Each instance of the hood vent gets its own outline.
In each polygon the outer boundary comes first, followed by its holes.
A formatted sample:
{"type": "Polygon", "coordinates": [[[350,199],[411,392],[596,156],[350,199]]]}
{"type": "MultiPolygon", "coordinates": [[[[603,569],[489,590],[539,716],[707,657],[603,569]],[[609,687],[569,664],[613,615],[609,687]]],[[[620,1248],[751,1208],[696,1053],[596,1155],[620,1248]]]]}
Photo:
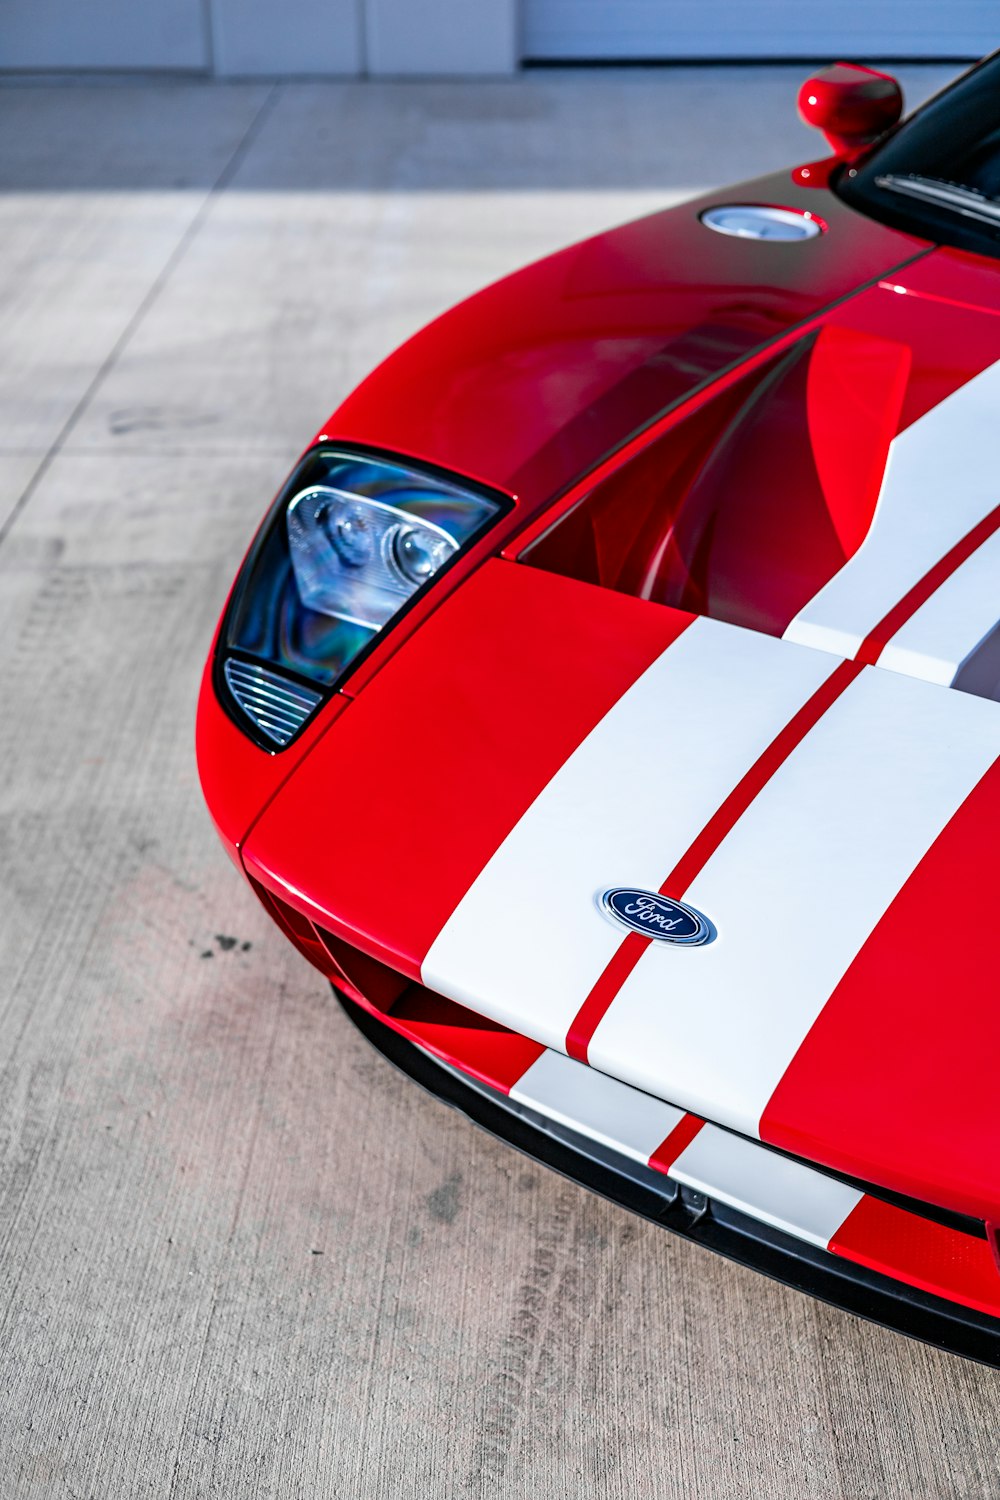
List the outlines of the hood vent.
{"type": "Polygon", "coordinates": [[[280,748],[286,746],[302,727],[321,701],[322,694],[257,663],[228,657],[224,664],[225,681],[236,703],[264,736],[280,748]]]}

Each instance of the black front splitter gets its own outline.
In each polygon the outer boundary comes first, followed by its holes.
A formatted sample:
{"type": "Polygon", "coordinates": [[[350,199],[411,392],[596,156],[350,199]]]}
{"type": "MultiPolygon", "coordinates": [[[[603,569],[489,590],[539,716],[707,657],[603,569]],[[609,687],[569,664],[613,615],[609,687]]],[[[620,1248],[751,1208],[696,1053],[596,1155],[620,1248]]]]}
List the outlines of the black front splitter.
{"type": "Polygon", "coordinates": [[[694,1193],[667,1177],[554,1122],[437,1059],[333,989],[352,1023],[386,1058],[426,1090],[502,1140],[577,1183],[665,1228],[811,1296],[944,1350],[1000,1368],[1000,1320],[921,1291],[794,1238],[716,1200],[694,1193]]]}

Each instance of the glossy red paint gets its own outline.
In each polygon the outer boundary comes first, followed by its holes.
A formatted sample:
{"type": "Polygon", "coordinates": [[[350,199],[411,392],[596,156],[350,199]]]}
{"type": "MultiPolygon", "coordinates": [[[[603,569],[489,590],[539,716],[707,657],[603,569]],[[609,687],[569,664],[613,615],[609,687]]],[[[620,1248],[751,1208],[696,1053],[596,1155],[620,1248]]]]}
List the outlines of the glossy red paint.
{"type": "Polygon", "coordinates": [[[243,850],[247,870],[305,915],[415,980],[436,933],[512,826],[580,741],[649,664],[686,628],[692,617],[529,569],[493,560],[450,596],[340,717],[257,822],[243,850]]]}
{"type": "Polygon", "coordinates": [[[1000,323],[952,302],[918,301],[879,287],[845,301],[766,360],[751,362],[738,380],[724,379],[664,420],[529,525],[507,548],[507,556],[776,635],[861,545],[874,512],[892,437],[1000,358],[1000,323]],[[774,482],[774,455],[778,450],[794,484],[774,482]]]}
{"type": "Polygon", "coordinates": [[[943,246],[932,254],[913,261],[881,284],[898,295],[931,300],[995,316],[1000,316],[1000,277],[995,259],[943,246]]]}
{"type": "Polygon", "coordinates": [[[196,756],[203,794],[219,835],[229,855],[242,868],[238,851],[252,822],[323,734],[348,700],[336,696],[305,730],[293,746],[281,754],[271,754],[259,748],[239,729],[220,704],[212,682],[214,647],[202,677],[196,720],[196,756]]]}
{"type": "Polygon", "coordinates": [[[921,302],[907,319],[892,292],[873,290],[834,310],[818,328],[704,403],[683,412],[595,485],[579,487],[551,512],[548,526],[534,525],[507,550],[531,563],[780,636],[800,609],[858,549],[871,524],[892,437],[1000,356],[997,324],[962,308],[921,302]],[[774,452],[796,482],[775,484],[774,452]]]}
{"type": "MultiPolygon", "coordinates": [[[[617,450],[590,470],[538,513],[520,517],[524,523],[499,554],[513,560],[526,559],[535,544],[552,533],[562,519],[573,512],[605,482],[630,484],[633,461],[640,460],[645,464],[654,462],[653,454],[660,443],[676,430],[691,424],[710,433],[717,431],[717,419],[712,412],[725,405],[731,391],[733,400],[739,400],[738,388],[757,372],[768,367],[773,359],[822,326],[822,316],[807,321],[750,356],[741,364],[726,370],[715,380],[699,387],[690,395],[622,444],[617,450]]],[[[670,451],[664,445],[660,452],[670,451]]]]}
{"type": "MultiPolygon", "coordinates": [[[[592,471],[539,515],[528,519],[505,549],[506,557],[525,557],[539,539],[550,535],[561,519],[594,496],[606,480],[613,488],[645,484],[642,465],[664,465],[680,442],[694,449],[703,434],[720,435],[740,400],[745,400],[776,360],[821,332],[816,357],[811,358],[804,408],[790,417],[816,438],[816,450],[800,456],[798,482],[819,483],[831,493],[832,514],[845,514],[844,486],[861,485],[861,499],[852,493],[847,504],[861,526],[870,510],[888,440],[1000,357],[1000,341],[994,321],[951,299],[920,300],[894,288],[904,280],[920,287],[940,285],[935,268],[939,255],[950,257],[941,279],[950,286],[955,278],[954,252],[937,251],[910,264],[889,282],[862,291],[810,320],[694,394],[592,471]],[[626,466],[635,460],[634,482],[626,466]],[[847,336],[838,346],[835,330],[847,336]],[[843,417],[845,401],[851,418],[843,417]]],[[[547,553],[546,567],[555,565],[547,553]]]]}
{"type": "Polygon", "coordinates": [[[335,439],[375,445],[431,461],[520,496],[530,510],[545,504],[665,411],[836,302],[927,249],[925,243],[856,215],[832,195],[798,187],[784,171],[652,215],[568,248],[482,291],[417,334],[361,384],[323,427],[335,439]],[[759,243],[713,233],[699,221],[702,209],[732,201],[778,203],[801,211],[819,213],[830,229],[812,241],[791,244],[759,243]]]}
{"type": "MultiPolygon", "coordinates": [[[[438,606],[447,591],[466,577],[495,549],[512,558],[527,557],[530,547],[607,483],[609,491],[627,494],[631,505],[653,471],[663,478],[681,448],[712,440],[761,373],[812,335],[818,335],[809,364],[801,415],[789,414],[816,444],[799,457],[799,482],[816,490],[813,517],[829,514],[836,528],[846,527],[844,552],[826,565],[829,573],[854,547],[875,503],[888,440],[1000,357],[999,325],[952,299],[920,302],[879,285],[862,291],[768,344],[709,384],[701,386],[597,466],[550,505],[539,510],[520,500],[511,515],[384,637],[373,654],[354,672],[343,690],[355,695],[438,606]]],[[[974,297],[987,296],[986,270],[998,281],[995,263],[943,249],[912,262],[898,277],[919,288],[956,287],[958,275],[968,271],[974,297]]],[[[750,593],[735,600],[742,611],[754,599],[765,628],[779,635],[795,611],[781,603],[769,586],[756,586],[744,561],[739,572],[750,593]]],[[[770,485],[769,462],[757,471],[763,495],[771,490],[771,506],[795,497],[770,485]]],[[[593,577],[607,587],[626,587],[605,570],[593,577]]],[[[546,567],[562,568],[551,551],[534,559],[546,567]]],[[[780,507],[772,517],[780,537],[788,515],[780,507]]],[[[785,546],[801,535],[789,524],[785,546]]]]}
{"type": "Polygon", "coordinates": [[[544,1050],[543,1046],[409,980],[348,944],[321,925],[312,921],[255,877],[249,882],[267,912],[296,949],[348,998],[389,1027],[446,1062],[506,1094],[544,1050]]]}
{"type": "Polygon", "coordinates": [[[856,64],[840,62],[810,77],[801,86],[798,97],[799,114],[805,123],[821,130],[835,153],[841,157],[851,158],[896,123],[902,113],[903,95],[897,80],[890,75],[856,64]]]}
{"type": "MultiPolygon", "coordinates": [[[[881,337],[911,351],[911,363],[899,418],[899,430],[906,428],[1000,358],[1000,320],[983,316],[978,309],[952,300],[925,299],[892,290],[883,284],[830,311],[825,324],[881,337]]],[[[924,258],[928,264],[918,284],[928,286],[940,285],[936,267],[938,258],[953,253],[939,250],[924,258]]],[[[915,262],[892,278],[892,286],[917,279],[915,262]]],[[[1000,278],[994,270],[994,283],[1000,297],[1000,278]]]]}
{"type": "Polygon", "coordinates": [[[840,1171],[964,1212],[1000,1218],[1000,1114],[996,1106],[996,1075],[1000,1046],[1000,1012],[996,994],[994,837],[988,830],[1000,829],[1000,761],[978,785],[904,885],[822,1010],[767,1105],[760,1127],[761,1139],[840,1171]]]}
{"type": "Polygon", "coordinates": [[[425,989],[413,985],[393,1008],[387,1019],[388,1023],[433,1054],[506,1095],[545,1049],[540,1045],[425,989]]]}
{"type": "Polygon", "coordinates": [[[792,180],[799,187],[818,189],[825,189],[829,187],[832,173],[842,165],[842,159],[838,154],[796,167],[792,173],[792,180]]]}
{"type": "Polygon", "coordinates": [[[869,531],[879,494],[891,441],[897,433],[912,366],[912,346],[897,340],[886,340],[875,334],[830,323],[820,331],[806,371],[805,422],[817,486],[842,562],[853,556],[869,531]]]}
{"type": "Polygon", "coordinates": [[[662,541],[647,551],[655,563],[642,580],[641,594],[776,636],[854,552],[868,530],[891,438],[895,433],[908,358],[906,348],[825,327],[797,343],[749,385],[744,400],[718,435],[700,468],[676,500],[676,510],[662,541]],[[795,485],[775,483],[774,456],[777,447],[787,472],[796,475],[795,485]],[[841,424],[849,410],[854,441],[845,444],[841,424]]]}
{"type": "Polygon", "coordinates": [[[974,1238],[921,1218],[868,1195],[861,1200],[830,1243],[832,1253],[903,1280],[924,1290],[993,1315],[1000,1315],[1000,1278],[986,1239],[974,1238]]]}

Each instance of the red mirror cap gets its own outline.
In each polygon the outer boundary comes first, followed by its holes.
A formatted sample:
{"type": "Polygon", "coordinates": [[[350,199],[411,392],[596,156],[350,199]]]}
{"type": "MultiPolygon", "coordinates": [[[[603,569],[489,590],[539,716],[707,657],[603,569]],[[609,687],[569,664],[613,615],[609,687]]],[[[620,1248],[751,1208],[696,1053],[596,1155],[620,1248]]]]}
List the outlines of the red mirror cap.
{"type": "Polygon", "coordinates": [[[800,115],[807,124],[822,130],[833,150],[841,156],[852,156],[896,123],[902,113],[903,97],[899,83],[890,75],[859,65],[839,62],[807,79],[800,89],[797,102],[800,115]]]}

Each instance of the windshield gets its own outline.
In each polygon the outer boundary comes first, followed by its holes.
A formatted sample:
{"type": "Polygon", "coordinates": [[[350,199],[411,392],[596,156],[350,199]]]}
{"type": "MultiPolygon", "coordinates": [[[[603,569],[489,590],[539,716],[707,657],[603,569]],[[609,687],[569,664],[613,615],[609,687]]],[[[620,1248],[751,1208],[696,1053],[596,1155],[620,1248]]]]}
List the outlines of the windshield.
{"type": "Polygon", "coordinates": [[[1000,55],[992,55],[927,104],[860,161],[841,170],[833,186],[840,196],[859,211],[919,237],[1000,258],[1000,55]]]}

